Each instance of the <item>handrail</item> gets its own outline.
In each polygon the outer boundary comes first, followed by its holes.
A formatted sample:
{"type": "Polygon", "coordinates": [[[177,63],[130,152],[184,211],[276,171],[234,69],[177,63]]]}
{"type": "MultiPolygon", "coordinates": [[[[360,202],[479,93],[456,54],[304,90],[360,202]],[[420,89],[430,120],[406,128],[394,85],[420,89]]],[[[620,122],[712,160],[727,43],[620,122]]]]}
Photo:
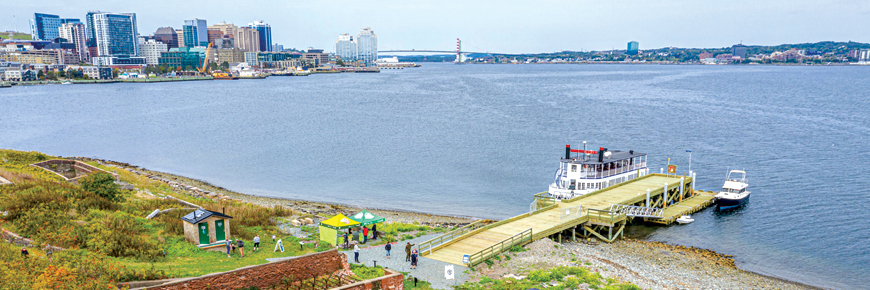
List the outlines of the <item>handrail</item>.
{"type": "Polygon", "coordinates": [[[434,248],[444,243],[444,242],[452,240],[457,237],[485,226],[491,220],[479,220],[474,222],[455,230],[441,235],[421,243],[418,245],[418,249],[421,254],[425,254],[428,249],[430,255],[434,248]]]}
{"type": "Polygon", "coordinates": [[[604,222],[605,221],[612,223],[615,221],[619,221],[622,217],[623,219],[625,215],[624,213],[615,212],[607,210],[600,210],[591,208],[587,208],[587,216],[589,219],[596,218],[596,219],[604,222]]]}
{"type": "Polygon", "coordinates": [[[532,228],[530,228],[501,241],[493,245],[483,249],[469,256],[468,266],[471,267],[476,265],[492,257],[505,251],[505,249],[509,249],[517,245],[524,244],[525,241],[531,242],[533,237],[532,228]]]}

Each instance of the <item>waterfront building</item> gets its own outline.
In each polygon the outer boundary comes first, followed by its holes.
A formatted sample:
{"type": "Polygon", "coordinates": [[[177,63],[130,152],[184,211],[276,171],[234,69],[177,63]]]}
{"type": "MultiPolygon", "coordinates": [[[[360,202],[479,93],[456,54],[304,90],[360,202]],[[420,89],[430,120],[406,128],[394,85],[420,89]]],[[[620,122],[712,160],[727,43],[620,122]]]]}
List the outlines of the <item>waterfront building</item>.
{"type": "Polygon", "coordinates": [[[27,69],[7,69],[4,73],[4,79],[8,81],[33,81],[37,80],[37,72],[27,69]]]}
{"type": "Polygon", "coordinates": [[[100,56],[91,58],[91,61],[94,66],[103,66],[126,65],[135,65],[142,66],[146,65],[146,57],[118,56],[100,56]]]}
{"type": "Polygon", "coordinates": [[[62,24],[71,23],[81,23],[79,19],[68,18],[64,19],[61,18],[57,15],[38,13],[34,13],[34,18],[30,19],[31,33],[32,40],[46,40],[50,41],[59,37],[59,29],[62,24]]]}
{"type": "Polygon", "coordinates": [[[311,59],[315,60],[314,66],[321,66],[329,63],[329,53],[324,53],[322,49],[317,49],[309,48],[307,52],[302,54],[302,59],[311,59]]]}
{"type": "Polygon", "coordinates": [[[138,34],[136,17],[136,13],[113,13],[93,12],[89,14],[93,22],[94,35],[97,49],[99,56],[136,56],[138,53],[138,34]]]}
{"type": "Polygon", "coordinates": [[[257,51],[273,51],[271,33],[271,29],[270,25],[266,23],[261,20],[256,21],[247,25],[258,32],[259,50],[257,51]]]}
{"type": "Polygon", "coordinates": [[[72,64],[76,64],[80,61],[77,53],[75,53],[73,49],[39,49],[37,50],[13,51],[0,53],[0,58],[13,62],[31,65],[36,64],[56,64],[61,65],[72,64]]]}
{"type": "Polygon", "coordinates": [[[366,27],[356,36],[357,48],[357,60],[362,61],[367,64],[373,64],[377,59],[377,36],[371,28],[366,27]]]}
{"type": "Polygon", "coordinates": [[[256,52],[260,51],[259,32],[255,29],[247,27],[239,27],[236,32],[235,39],[234,41],[236,46],[248,52],[256,52]]]}
{"type": "Polygon", "coordinates": [[[220,64],[224,62],[231,63],[237,63],[245,61],[245,52],[238,48],[221,48],[217,50],[217,59],[216,63],[220,64]]]}
{"type": "Polygon", "coordinates": [[[180,67],[184,69],[188,66],[195,68],[201,66],[204,56],[204,52],[202,55],[197,51],[190,47],[182,47],[178,48],[172,48],[165,52],[161,52],[161,56],[158,60],[159,65],[163,66],[164,65],[170,67],[180,67]]]}
{"type": "Polygon", "coordinates": [[[85,76],[92,79],[113,79],[113,70],[111,67],[83,66],[75,66],[68,66],[66,70],[76,70],[80,72],[85,76]]]}
{"type": "Polygon", "coordinates": [[[183,41],[185,47],[206,46],[209,44],[206,20],[196,18],[191,20],[185,20],[183,28],[183,34],[184,32],[183,41]]]}
{"type": "Polygon", "coordinates": [[[747,50],[747,46],[741,44],[737,44],[732,46],[731,54],[736,57],[738,57],[742,59],[746,59],[747,50]]]}
{"type": "Polygon", "coordinates": [[[862,50],[857,51],[856,55],[859,62],[870,62],[870,50],[866,49],[862,49],[862,50]]]}
{"type": "Polygon", "coordinates": [[[335,55],[344,61],[351,61],[356,59],[356,48],[357,46],[353,36],[347,33],[342,33],[338,38],[335,43],[335,55]]]}
{"type": "Polygon", "coordinates": [[[251,66],[255,66],[259,65],[261,68],[276,67],[275,63],[278,62],[296,59],[300,58],[302,54],[287,52],[245,52],[245,62],[251,66]]]}
{"type": "Polygon", "coordinates": [[[145,63],[148,65],[159,65],[159,60],[162,52],[167,52],[169,48],[167,44],[161,42],[154,39],[150,39],[139,44],[139,48],[140,50],[139,55],[145,58],[145,63]]]}
{"type": "Polygon", "coordinates": [[[75,52],[78,56],[80,61],[89,61],[89,51],[87,45],[87,36],[86,27],[81,23],[64,23],[59,29],[59,37],[67,40],[67,42],[73,43],[75,47],[75,52]]]}
{"type": "Polygon", "coordinates": [[[179,44],[179,40],[178,36],[175,31],[172,27],[161,27],[156,30],[154,34],[154,39],[162,43],[166,44],[168,48],[176,48],[179,44]]]}
{"type": "Polygon", "coordinates": [[[626,54],[631,55],[637,55],[639,52],[639,43],[636,41],[629,41],[627,45],[627,50],[626,54]]]}

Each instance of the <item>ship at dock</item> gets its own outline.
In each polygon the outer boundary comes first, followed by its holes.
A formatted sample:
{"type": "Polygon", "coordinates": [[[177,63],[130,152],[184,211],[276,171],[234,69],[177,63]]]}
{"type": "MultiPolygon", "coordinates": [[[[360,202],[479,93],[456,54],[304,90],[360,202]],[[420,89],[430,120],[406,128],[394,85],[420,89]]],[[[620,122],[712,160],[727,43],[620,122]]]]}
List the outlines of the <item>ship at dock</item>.
{"type": "Polygon", "coordinates": [[[548,190],[550,197],[558,199],[569,199],[612,186],[648,174],[649,170],[646,164],[648,154],[636,152],[632,150],[626,151],[612,150],[602,147],[597,151],[586,149],[586,142],[584,142],[584,150],[572,149],[570,145],[566,145],[565,156],[560,160],[560,164],[554,175],[554,182],[550,185],[548,190]]]}

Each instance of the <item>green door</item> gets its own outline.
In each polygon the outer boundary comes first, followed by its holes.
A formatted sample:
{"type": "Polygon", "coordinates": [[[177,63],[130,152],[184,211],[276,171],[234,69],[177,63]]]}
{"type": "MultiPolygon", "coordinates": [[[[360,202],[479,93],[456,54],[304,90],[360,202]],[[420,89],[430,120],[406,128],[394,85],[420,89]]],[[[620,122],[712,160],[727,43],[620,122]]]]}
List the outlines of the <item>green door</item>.
{"type": "Polygon", "coordinates": [[[225,228],[224,224],[225,220],[215,220],[216,241],[220,241],[225,240],[225,228]]]}
{"type": "Polygon", "coordinates": [[[200,244],[208,244],[210,243],[209,239],[209,235],[208,224],[205,222],[199,224],[199,238],[200,244]]]}

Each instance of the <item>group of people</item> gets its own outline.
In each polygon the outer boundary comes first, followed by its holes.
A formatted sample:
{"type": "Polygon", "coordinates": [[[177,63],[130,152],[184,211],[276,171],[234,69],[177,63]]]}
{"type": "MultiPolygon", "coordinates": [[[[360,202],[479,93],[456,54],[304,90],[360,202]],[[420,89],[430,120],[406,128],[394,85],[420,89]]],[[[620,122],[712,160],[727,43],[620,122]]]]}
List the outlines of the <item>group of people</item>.
{"type": "MultiPolygon", "coordinates": [[[[405,247],[406,257],[406,262],[411,262],[411,266],[410,269],[416,269],[418,262],[419,253],[417,249],[412,247],[417,244],[412,244],[409,242],[407,242],[405,247]]],[[[354,259],[355,263],[361,263],[359,260],[360,249],[358,245],[354,245],[354,259]]],[[[391,258],[391,254],[392,244],[387,242],[384,247],[386,254],[386,258],[389,259],[391,258]]]]}
{"type": "MultiPolygon", "coordinates": [[[[374,240],[378,238],[377,224],[372,224],[371,230],[367,227],[363,226],[361,230],[356,230],[359,235],[358,240],[363,244],[367,243],[370,232],[372,235],[372,239],[374,240]]],[[[346,249],[350,247],[350,241],[353,236],[353,231],[349,228],[348,231],[343,234],[343,240],[344,248],[346,249]]]]}
{"type": "MultiPolygon", "coordinates": [[[[228,238],[226,240],[226,252],[229,258],[231,257],[231,253],[238,249],[240,254],[240,258],[244,258],[244,244],[243,240],[237,238],[235,243],[233,243],[232,239],[228,238]]],[[[254,244],[254,251],[257,251],[259,248],[260,239],[259,235],[256,235],[253,240],[254,244]]],[[[276,238],[273,234],[273,240],[276,238]]]]}

